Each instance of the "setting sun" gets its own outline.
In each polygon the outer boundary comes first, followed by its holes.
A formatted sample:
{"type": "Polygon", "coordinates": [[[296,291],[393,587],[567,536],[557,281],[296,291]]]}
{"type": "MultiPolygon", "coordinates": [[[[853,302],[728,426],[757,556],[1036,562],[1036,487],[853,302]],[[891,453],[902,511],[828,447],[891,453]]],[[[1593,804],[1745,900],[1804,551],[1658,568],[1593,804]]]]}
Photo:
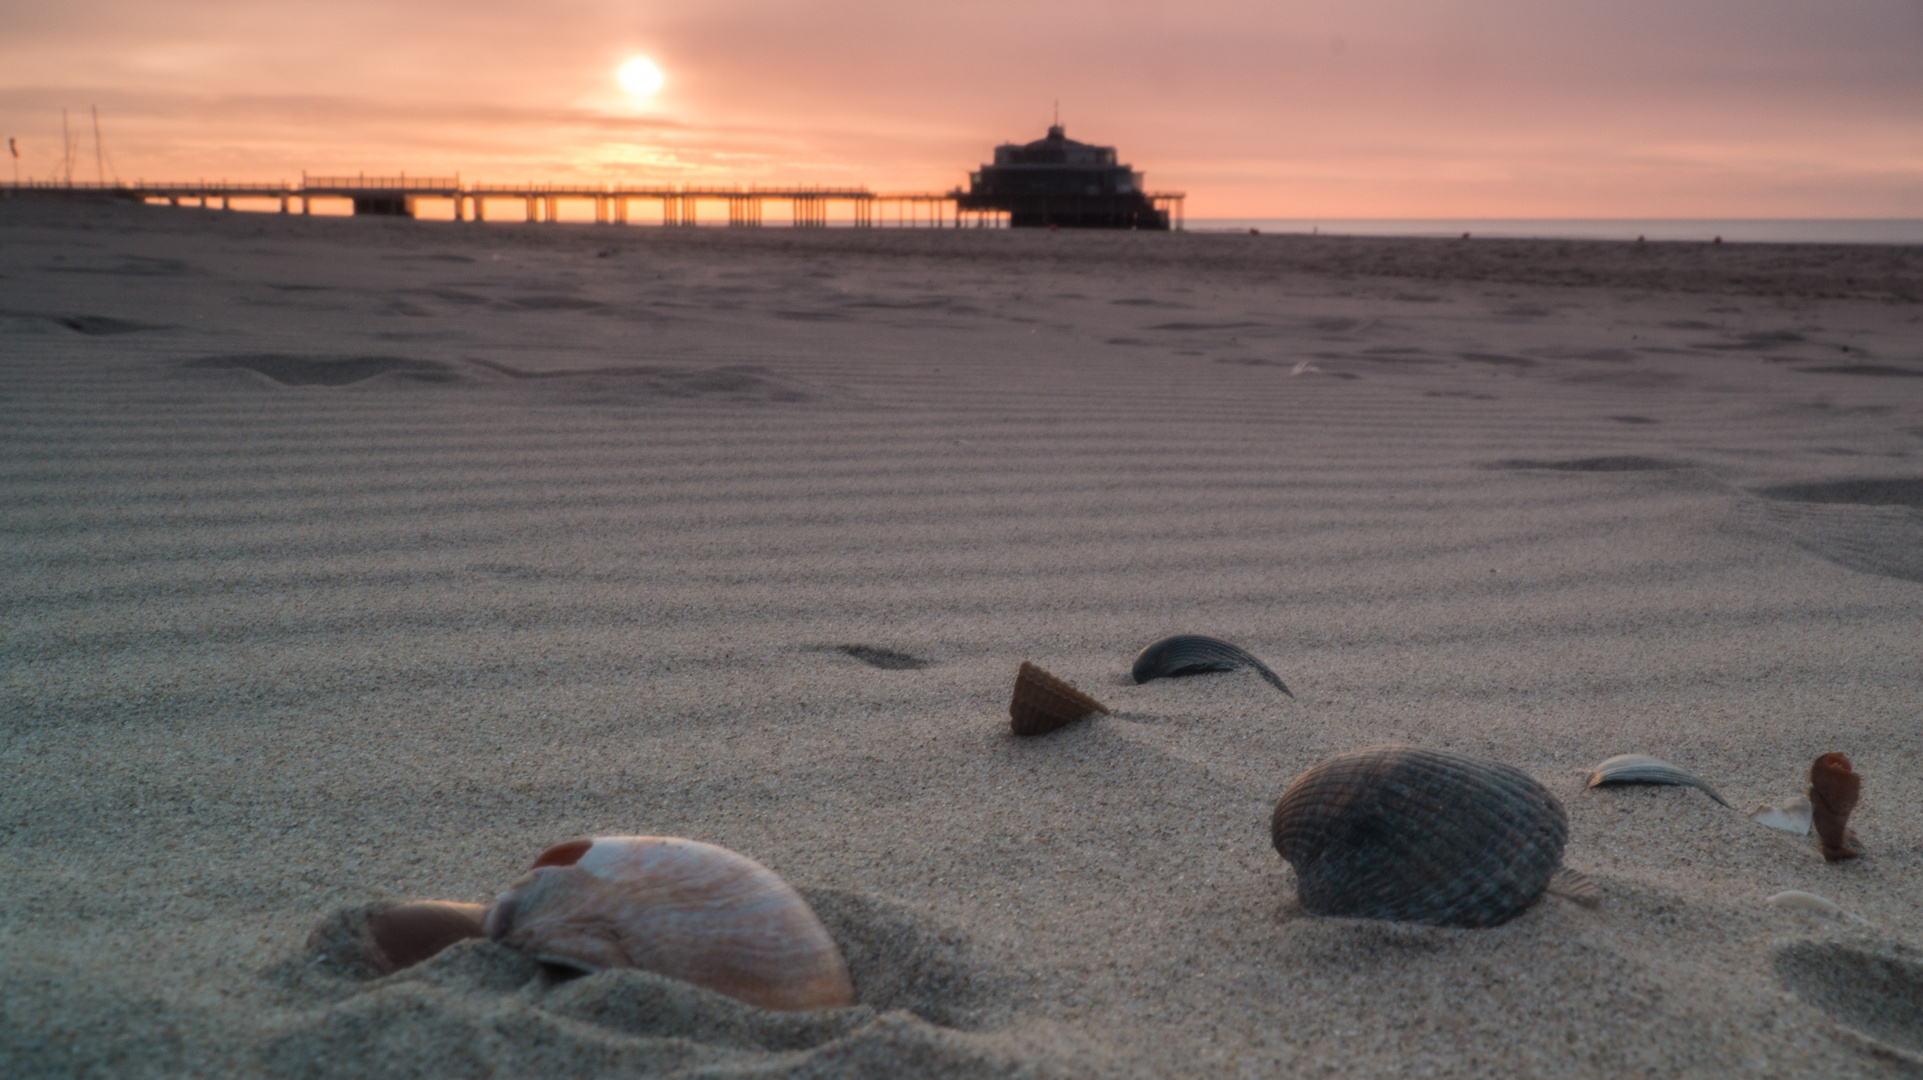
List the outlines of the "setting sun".
{"type": "Polygon", "coordinates": [[[650,96],[660,89],[664,80],[663,72],[651,59],[638,57],[625,62],[618,71],[618,78],[621,84],[629,93],[638,97],[650,96]]]}

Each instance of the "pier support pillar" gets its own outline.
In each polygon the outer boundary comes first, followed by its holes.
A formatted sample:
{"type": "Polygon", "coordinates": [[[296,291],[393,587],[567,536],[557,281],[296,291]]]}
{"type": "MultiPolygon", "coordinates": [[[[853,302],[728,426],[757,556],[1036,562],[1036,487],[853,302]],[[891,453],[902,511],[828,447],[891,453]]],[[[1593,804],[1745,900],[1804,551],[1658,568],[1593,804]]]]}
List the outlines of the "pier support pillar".
{"type": "Polygon", "coordinates": [[[301,199],[303,215],[311,215],[311,200],[304,196],[301,199]]]}
{"type": "Polygon", "coordinates": [[[558,198],[550,195],[546,200],[545,213],[547,223],[553,223],[558,221],[558,198]]]}
{"type": "Polygon", "coordinates": [[[457,222],[466,220],[465,215],[465,200],[458,192],[453,199],[454,218],[457,222]]]}
{"type": "Polygon", "coordinates": [[[279,213],[286,216],[289,212],[289,198],[284,194],[279,197],[279,213]]]}
{"type": "Polygon", "coordinates": [[[477,195],[473,197],[473,220],[477,222],[481,222],[485,220],[484,213],[484,199],[477,195]]]}
{"type": "Polygon", "coordinates": [[[537,201],[535,197],[531,196],[526,198],[526,222],[534,222],[537,220],[537,201]]]}

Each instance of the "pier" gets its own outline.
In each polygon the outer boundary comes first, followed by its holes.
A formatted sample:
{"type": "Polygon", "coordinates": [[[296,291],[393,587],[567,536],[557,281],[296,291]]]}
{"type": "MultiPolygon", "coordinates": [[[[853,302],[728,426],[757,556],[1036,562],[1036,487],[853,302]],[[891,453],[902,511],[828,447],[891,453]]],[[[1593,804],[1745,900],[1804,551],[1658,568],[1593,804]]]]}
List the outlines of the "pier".
{"type": "MultiPolygon", "coordinates": [[[[311,214],[315,200],[347,200],[357,215],[414,216],[420,200],[451,202],[454,220],[479,222],[518,215],[528,222],[559,222],[562,202],[591,203],[596,224],[632,224],[635,204],[658,211],[661,226],[688,227],[699,224],[704,207],[732,227],[761,227],[766,203],[788,203],[793,228],[827,227],[831,207],[840,207],[853,227],[997,228],[1009,225],[1008,212],[970,207],[965,192],[874,192],[865,187],[525,184],[468,184],[459,177],[303,175],[299,183],[238,183],[229,181],[68,183],[30,182],[0,185],[6,196],[109,198],[144,203],[189,204],[230,210],[239,199],[279,201],[279,212],[311,214]]],[[[1172,228],[1182,228],[1183,192],[1148,193],[1156,206],[1169,212],[1172,228]]]]}

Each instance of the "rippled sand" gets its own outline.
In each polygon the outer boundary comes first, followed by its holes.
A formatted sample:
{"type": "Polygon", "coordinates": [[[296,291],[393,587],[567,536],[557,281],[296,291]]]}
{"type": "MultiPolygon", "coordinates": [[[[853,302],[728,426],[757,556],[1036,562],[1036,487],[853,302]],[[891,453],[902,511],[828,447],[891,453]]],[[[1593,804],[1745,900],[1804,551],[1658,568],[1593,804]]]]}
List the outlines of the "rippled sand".
{"type": "Polygon", "coordinates": [[[0,202],[0,765],[0,1072],[10,1076],[1490,1076],[1881,1076],[1923,1060],[1923,671],[1923,251],[1886,249],[1009,233],[709,231],[338,220],[0,202]],[[307,935],[343,907],[389,898],[489,899],[554,841],[598,832],[686,835],[746,852],[800,886],[850,955],[860,1008],[787,1018],[634,972],[554,984],[506,949],[476,943],[379,982],[315,962],[307,935]],[[1599,883],[1596,909],[1551,897],[1500,929],[1448,930],[1309,917],[1267,838],[1267,813],[1291,776],[1335,752],[1386,741],[1446,748],[1516,764],[1555,791],[1572,818],[1566,863],[1599,883]],[[1843,750],[1866,780],[1855,824],[1869,857],[1843,865],[1743,814],[1799,795],[1812,757],[1843,750]],[[1250,671],[1133,685],[1134,652],[1173,632],[1213,633],[1261,656],[1297,693],[1290,701],[1250,671]],[[1016,665],[1026,658],[1103,700],[1115,714],[1017,742],[1004,712],[1016,665]],[[1624,751],[1663,756],[1716,786],[1737,812],[1690,788],[1585,789],[1582,769],[1624,751]],[[1873,926],[1763,904],[1789,888],[1822,894],[1873,926]]]}

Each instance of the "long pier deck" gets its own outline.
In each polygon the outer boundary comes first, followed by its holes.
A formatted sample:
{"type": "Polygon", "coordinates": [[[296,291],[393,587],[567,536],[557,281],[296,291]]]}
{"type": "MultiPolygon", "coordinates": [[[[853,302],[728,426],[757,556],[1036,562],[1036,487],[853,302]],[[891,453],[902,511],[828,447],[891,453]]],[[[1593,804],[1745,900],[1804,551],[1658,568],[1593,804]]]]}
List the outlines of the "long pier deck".
{"type": "MultiPolygon", "coordinates": [[[[700,204],[725,204],[728,226],[762,226],[767,202],[788,203],[794,228],[826,227],[831,206],[840,204],[854,227],[1004,227],[1008,216],[1003,212],[965,210],[959,205],[963,192],[874,192],[865,187],[818,187],[599,185],[540,183],[508,184],[469,184],[456,177],[303,176],[300,182],[238,183],[229,181],[69,183],[31,182],[0,185],[0,193],[122,198],[141,202],[165,201],[176,206],[187,200],[231,210],[236,199],[278,200],[280,213],[289,213],[297,201],[303,214],[311,214],[314,200],[350,200],[356,214],[413,216],[419,200],[451,201],[454,220],[486,221],[490,204],[518,204],[527,222],[559,221],[562,201],[591,201],[596,223],[629,224],[633,202],[658,203],[663,226],[695,226],[700,204]]],[[[1168,210],[1172,228],[1183,228],[1184,192],[1150,193],[1158,208],[1168,210]]]]}

